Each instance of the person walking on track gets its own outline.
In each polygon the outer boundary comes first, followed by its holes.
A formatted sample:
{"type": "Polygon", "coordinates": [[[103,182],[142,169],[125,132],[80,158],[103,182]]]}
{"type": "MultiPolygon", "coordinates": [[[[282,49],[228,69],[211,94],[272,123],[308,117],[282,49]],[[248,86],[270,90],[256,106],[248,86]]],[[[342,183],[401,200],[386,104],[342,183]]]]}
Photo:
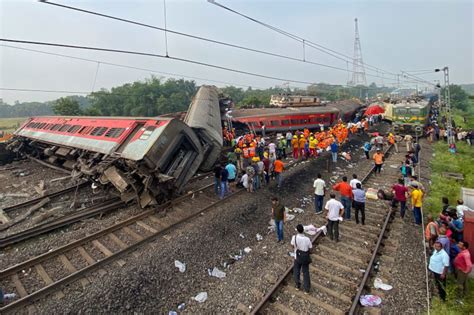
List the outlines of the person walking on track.
{"type": "Polygon", "coordinates": [[[311,285],[310,283],[309,264],[311,263],[311,259],[310,254],[312,246],[311,240],[306,236],[304,234],[304,228],[302,224],[298,224],[296,228],[298,233],[292,237],[291,244],[295,250],[295,257],[293,271],[296,288],[298,291],[301,287],[300,274],[302,269],[304,279],[303,284],[305,294],[309,293],[311,285]]]}
{"type": "Polygon", "coordinates": [[[362,188],[361,182],[356,184],[356,189],[353,190],[354,201],[353,203],[355,211],[355,216],[356,224],[359,224],[359,212],[361,215],[361,221],[362,225],[365,225],[365,211],[366,193],[362,188]]]}
{"type": "Polygon", "coordinates": [[[377,172],[380,174],[384,160],[384,155],[381,150],[382,149],[377,149],[375,155],[374,153],[373,158],[375,165],[375,170],[374,172],[376,176],[377,172]]]}
{"type": "Polygon", "coordinates": [[[406,186],[404,184],[404,179],[399,178],[398,183],[393,186],[392,187],[392,191],[394,195],[394,197],[392,200],[392,205],[391,203],[392,208],[397,208],[399,202],[400,204],[400,215],[401,219],[403,219],[405,215],[407,197],[408,195],[408,190],[406,186]]]}
{"type": "Polygon", "coordinates": [[[353,196],[353,193],[352,188],[348,182],[347,184],[347,177],[343,176],[342,180],[343,181],[338,183],[333,186],[333,190],[341,192],[340,193],[341,197],[341,201],[344,207],[344,213],[345,213],[344,217],[347,221],[351,219],[351,208],[353,196]]]}
{"type": "Polygon", "coordinates": [[[272,215],[275,223],[275,227],[277,235],[277,242],[282,242],[283,240],[283,225],[285,217],[285,207],[282,205],[277,197],[272,197],[271,202],[272,200],[272,215]]]}
{"type": "Polygon", "coordinates": [[[418,188],[418,185],[414,184],[412,184],[413,189],[411,193],[411,200],[414,214],[415,222],[416,225],[421,225],[422,215],[421,211],[422,205],[423,192],[418,188]]]}
{"type": "Polygon", "coordinates": [[[339,242],[339,227],[338,229],[340,219],[342,216],[344,209],[342,203],[335,199],[336,197],[334,193],[331,193],[330,196],[331,199],[326,203],[325,209],[327,210],[327,214],[326,218],[328,219],[327,230],[329,236],[331,240],[336,240],[336,242],[339,242]]]}
{"type": "Polygon", "coordinates": [[[322,178],[322,176],[319,172],[317,175],[317,179],[315,180],[313,185],[315,197],[315,210],[316,214],[321,214],[323,209],[324,196],[326,187],[326,183],[325,182],[322,178]]]}

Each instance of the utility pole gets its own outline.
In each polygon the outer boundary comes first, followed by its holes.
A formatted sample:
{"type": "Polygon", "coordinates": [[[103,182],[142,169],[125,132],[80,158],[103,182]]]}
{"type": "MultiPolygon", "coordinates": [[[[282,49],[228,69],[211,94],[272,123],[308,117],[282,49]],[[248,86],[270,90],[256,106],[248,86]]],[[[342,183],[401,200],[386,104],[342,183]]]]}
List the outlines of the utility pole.
{"type": "Polygon", "coordinates": [[[444,85],[445,89],[444,93],[445,103],[445,108],[447,123],[448,144],[453,144],[455,141],[453,132],[452,127],[452,117],[450,99],[450,92],[449,73],[449,69],[446,65],[443,69],[435,69],[435,72],[438,72],[443,71],[444,77],[444,85]]]}

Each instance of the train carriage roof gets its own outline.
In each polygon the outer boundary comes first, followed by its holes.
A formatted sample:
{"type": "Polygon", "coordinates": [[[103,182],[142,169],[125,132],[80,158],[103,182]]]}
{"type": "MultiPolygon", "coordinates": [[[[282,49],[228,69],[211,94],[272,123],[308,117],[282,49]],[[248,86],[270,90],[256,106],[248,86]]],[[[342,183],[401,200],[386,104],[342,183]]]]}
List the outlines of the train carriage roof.
{"type": "Polygon", "coordinates": [[[282,108],[266,108],[244,109],[233,110],[230,114],[233,118],[252,117],[263,117],[279,115],[287,115],[310,114],[322,114],[330,112],[332,113],[336,113],[339,111],[335,108],[330,108],[323,106],[316,106],[314,107],[302,107],[294,108],[290,107],[282,108]]]}

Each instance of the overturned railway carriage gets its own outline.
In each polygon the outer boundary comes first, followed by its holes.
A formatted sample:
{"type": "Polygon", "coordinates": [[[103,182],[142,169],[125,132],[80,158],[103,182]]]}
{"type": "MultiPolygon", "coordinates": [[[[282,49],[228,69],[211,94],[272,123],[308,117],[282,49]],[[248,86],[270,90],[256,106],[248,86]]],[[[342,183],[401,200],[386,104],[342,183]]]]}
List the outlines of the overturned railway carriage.
{"type": "Polygon", "coordinates": [[[221,130],[221,116],[218,91],[216,87],[212,86],[202,86],[194,97],[183,121],[195,131],[202,143],[204,158],[203,162],[200,167],[201,170],[210,172],[215,162],[220,156],[223,143],[223,138],[221,130]]]}
{"type": "Polygon", "coordinates": [[[356,113],[361,109],[361,105],[357,101],[349,100],[344,101],[329,103],[325,105],[293,108],[294,107],[278,108],[267,108],[245,109],[232,110],[228,116],[231,116],[233,126],[239,128],[243,128],[247,127],[258,132],[264,124],[267,131],[272,132],[277,132],[307,128],[313,129],[318,128],[322,125],[326,127],[332,126],[340,119],[345,122],[349,122],[354,118],[356,113]]]}
{"type": "Polygon", "coordinates": [[[181,121],[169,118],[86,117],[36,117],[28,119],[15,133],[15,137],[8,147],[12,150],[43,159],[52,164],[71,170],[73,175],[79,177],[86,177],[100,184],[112,184],[121,194],[123,200],[128,201],[137,198],[142,207],[158,202],[172,193],[180,190],[183,186],[198,169],[204,158],[200,141],[193,130],[181,121]]]}

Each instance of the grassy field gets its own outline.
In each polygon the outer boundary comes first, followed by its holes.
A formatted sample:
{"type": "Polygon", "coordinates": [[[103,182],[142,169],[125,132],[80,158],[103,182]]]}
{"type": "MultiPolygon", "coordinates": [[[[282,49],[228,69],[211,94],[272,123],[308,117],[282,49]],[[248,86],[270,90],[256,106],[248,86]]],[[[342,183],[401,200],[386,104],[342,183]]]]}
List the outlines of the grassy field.
{"type": "MultiPolygon", "coordinates": [[[[431,171],[432,171],[430,188],[425,205],[425,210],[437,217],[442,209],[441,197],[448,196],[450,205],[456,205],[456,200],[460,198],[460,187],[474,188],[474,146],[469,146],[464,142],[457,142],[457,154],[448,153],[448,145],[444,142],[439,142],[434,145],[434,155],[431,161],[431,171]],[[464,180],[458,181],[444,177],[442,172],[451,172],[463,174],[464,180]]],[[[431,310],[432,314],[440,315],[451,314],[455,315],[460,314],[474,314],[474,279],[469,279],[469,295],[460,301],[457,295],[454,277],[450,274],[448,279],[447,294],[448,292],[447,300],[444,304],[436,297],[432,302],[432,306],[431,310]]],[[[458,126],[468,129],[474,128],[474,114],[467,113],[456,111],[454,118],[458,126]],[[463,116],[467,117],[467,123],[463,123],[463,116]]]]}
{"type": "Polygon", "coordinates": [[[24,117],[22,118],[0,118],[0,130],[8,132],[11,132],[17,129],[17,128],[26,118],[24,117]]]}

